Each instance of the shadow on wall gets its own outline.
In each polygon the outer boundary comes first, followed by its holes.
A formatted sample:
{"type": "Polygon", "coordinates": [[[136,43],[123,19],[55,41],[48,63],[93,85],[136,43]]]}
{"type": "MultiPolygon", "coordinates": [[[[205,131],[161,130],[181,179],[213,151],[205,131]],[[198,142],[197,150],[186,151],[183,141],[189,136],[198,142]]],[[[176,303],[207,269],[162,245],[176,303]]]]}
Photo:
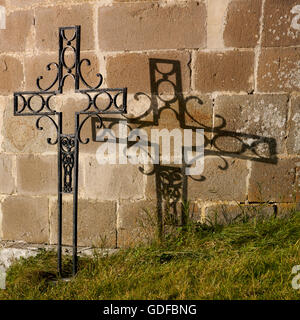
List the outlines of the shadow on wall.
{"type": "MultiPolygon", "coordinates": [[[[204,155],[218,157],[223,163],[217,167],[223,171],[229,168],[228,158],[234,158],[276,164],[277,160],[276,142],[275,138],[225,130],[228,121],[222,116],[217,114],[213,115],[213,107],[210,107],[208,112],[203,111],[208,109],[206,103],[197,96],[185,97],[183,93],[180,62],[176,60],[160,59],[149,59],[149,64],[151,95],[141,92],[136,93],[134,97],[138,102],[144,95],[149,101],[149,105],[139,116],[126,115],[121,118],[103,117],[104,128],[112,128],[120,122],[126,120],[129,131],[136,129],[149,129],[156,128],[161,129],[166,128],[171,130],[176,128],[185,129],[191,129],[195,133],[197,129],[204,129],[204,155]]],[[[185,171],[187,164],[177,165],[163,165],[160,160],[159,164],[153,164],[149,171],[140,166],[140,174],[154,175],[155,179],[159,233],[162,234],[167,211],[172,225],[184,225],[187,217],[181,201],[185,202],[189,199],[188,186],[190,180],[199,184],[199,191],[202,182],[210,178],[204,175],[196,176],[186,176],[185,171]]],[[[97,126],[100,121],[96,118],[92,118],[93,141],[97,141],[97,126]]],[[[145,147],[150,147],[151,142],[145,141],[145,147]]],[[[128,149],[136,143],[128,142],[128,149]]],[[[116,140],[119,144],[124,142],[117,138],[116,140]]],[[[194,152],[196,147],[192,146],[194,152]]]]}

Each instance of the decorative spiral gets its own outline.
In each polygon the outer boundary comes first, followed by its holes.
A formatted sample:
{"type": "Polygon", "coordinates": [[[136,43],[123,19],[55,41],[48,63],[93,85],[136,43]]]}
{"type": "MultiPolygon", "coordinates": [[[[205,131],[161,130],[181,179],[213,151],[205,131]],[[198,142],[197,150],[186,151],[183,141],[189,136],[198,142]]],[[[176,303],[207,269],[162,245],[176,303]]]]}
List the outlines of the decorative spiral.
{"type": "Polygon", "coordinates": [[[94,90],[99,88],[102,85],[103,81],[103,77],[100,73],[96,73],[96,77],[99,77],[99,81],[97,85],[95,86],[94,87],[89,85],[84,78],[81,71],[81,67],[84,62],[89,66],[91,65],[91,63],[89,59],[82,59],[79,64],[78,66],[78,70],[77,71],[81,80],[84,84],[84,85],[90,89],[94,90]]]}
{"type": "Polygon", "coordinates": [[[53,145],[57,144],[58,140],[59,129],[57,124],[53,118],[48,115],[43,115],[39,117],[36,122],[36,128],[39,130],[43,130],[43,128],[40,124],[40,120],[45,117],[51,120],[51,121],[54,125],[56,129],[57,135],[56,139],[53,143],[51,138],[47,138],[47,140],[48,144],[53,145]]]}
{"type": "Polygon", "coordinates": [[[49,90],[58,82],[59,76],[59,65],[53,61],[46,66],[46,68],[49,72],[51,70],[51,66],[55,66],[57,70],[57,72],[56,76],[54,80],[49,86],[44,89],[41,87],[40,82],[43,78],[43,76],[39,76],[36,81],[37,86],[39,89],[40,90],[44,92],[49,90]]]}
{"type": "Polygon", "coordinates": [[[89,138],[86,138],[85,141],[82,140],[81,135],[81,130],[86,121],[93,116],[96,116],[98,119],[100,123],[96,126],[97,129],[101,129],[103,126],[103,121],[99,114],[97,113],[90,113],[80,124],[78,127],[77,135],[78,139],[79,142],[83,144],[87,144],[90,140],[89,138]]]}

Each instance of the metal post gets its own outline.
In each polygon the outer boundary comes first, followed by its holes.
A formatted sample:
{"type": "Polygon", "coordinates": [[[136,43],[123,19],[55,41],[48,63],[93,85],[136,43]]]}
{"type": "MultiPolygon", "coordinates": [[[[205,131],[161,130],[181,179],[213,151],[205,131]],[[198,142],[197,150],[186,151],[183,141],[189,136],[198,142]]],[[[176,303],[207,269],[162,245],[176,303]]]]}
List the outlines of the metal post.
{"type": "Polygon", "coordinates": [[[62,114],[58,112],[58,161],[58,213],[58,242],[57,246],[58,266],[58,273],[61,277],[62,273],[62,165],[61,167],[62,161],[61,147],[62,121],[62,114]]]}
{"type": "Polygon", "coordinates": [[[79,123],[79,115],[80,114],[76,113],[75,126],[75,143],[74,170],[74,182],[73,203],[73,277],[77,272],[77,238],[78,220],[77,222],[78,216],[78,169],[79,147],[78,133],[79,123]]]}

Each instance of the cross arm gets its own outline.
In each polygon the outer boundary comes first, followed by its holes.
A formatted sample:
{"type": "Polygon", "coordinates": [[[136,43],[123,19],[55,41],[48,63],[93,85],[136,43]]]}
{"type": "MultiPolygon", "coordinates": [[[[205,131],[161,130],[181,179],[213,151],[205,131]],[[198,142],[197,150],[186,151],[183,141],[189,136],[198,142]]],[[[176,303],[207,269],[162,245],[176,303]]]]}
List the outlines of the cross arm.
{"type": "Polygon", "coordinates": [[[127,88],[105,88],[103,89],[96,89],[80,90],[76,90],[77,93],[80,93],[88,97],[88,101],[86,106],[80,111],[76,113],[76,127],[77,137],[80,143],[85,144],[89,142],[88,137],[84,142],[80,135],[83,126],[89,118],[97,118],[100,124],[96,127],[99,129],[103,126],[103,121],[100,115],[109,114],[127,114],[127,88]],[[81,122],[80,120],[80,115],[84,115],[85,117],[81,122]]]}
{"type": "Polygon", "coordinates": [[[127,88],[105,88],[103,89],[96,89],[80,90],[76,90],[77,93],[80,93],[88,97],[88,101],[87,106],[78,113],[83,114],[127,114],[127,88]]]}
{"type": "Polygon", "coordinates": [[[51,99],[58,93],[54,91],[45,92],[31,91],[25,91],[23,92],[14,92],[14,116],[30,116],[34,115],[38,116],[47,115],[55,115],[57,112],[50,106],[51,99]]]}

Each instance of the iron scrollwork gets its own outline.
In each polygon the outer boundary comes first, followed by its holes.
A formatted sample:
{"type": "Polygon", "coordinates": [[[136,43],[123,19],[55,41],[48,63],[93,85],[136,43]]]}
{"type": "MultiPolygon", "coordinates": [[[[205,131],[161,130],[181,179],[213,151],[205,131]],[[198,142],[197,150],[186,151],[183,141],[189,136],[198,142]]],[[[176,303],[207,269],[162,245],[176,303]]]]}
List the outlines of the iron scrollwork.
{"type": "Polygon", "coordinates": [[[63,188],[63,192],[66,193],[71,193],[73,192],[72,181],[73,171],[75,159],[75,137],[72,135],[62,135],[60,136],[61,154],[62,168],[64,172],[63,188]]]}

